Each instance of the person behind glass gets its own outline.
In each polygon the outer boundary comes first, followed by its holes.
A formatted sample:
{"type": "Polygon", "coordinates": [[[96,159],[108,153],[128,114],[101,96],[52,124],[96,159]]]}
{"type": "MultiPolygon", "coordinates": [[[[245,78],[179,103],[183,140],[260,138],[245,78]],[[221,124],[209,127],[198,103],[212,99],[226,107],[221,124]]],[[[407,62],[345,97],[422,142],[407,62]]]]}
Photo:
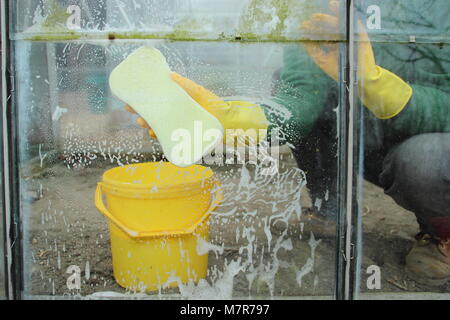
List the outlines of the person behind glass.
{"type": "MultiPolygon", "coordinates": [[[[358,101],[363,112],[364,178],[380,187],[399,205],[415,214],[421,231],[416,236],[416,243],[405,259],[407,270],[418,282],[440,285],[450,280],[450,75],[449,46],[430,44],[371,43],[363,21],[358,19],[356,48],[357,60],[358,101]]],[[[307,42],[301,48],[293,47],[285,51],[285,64],[279,74],[279,83],[276,95],[280,103],[292,111],[299,120],[289,124],[294,128],[289,136],[296,147],[293,151],[298,163],[306,172],[313,201],[321,204],[311,219],[319,225],[324,225],[334,217],[337,199],[332,197],[336,192],[336,183],[337,161],[336,114],[334,110],[338,104],[338,87],[339,49],[336,43],[326,44],[307,42]]],[[[448,3],[444,0],[429,1],[425,13],[421,1],[367,1],[358,1],[357,11],[365,14],[374,2],[379,6],[383,24],[388,28],[396,30],[415,23],[427,26],[427,33],[444,35],[450,24],[442,9],[448,9],[448,3]],[[428,24],[417,21],[418,17],[435,22],[428,24]]],[[[332,34],[339,30],[338,1],[330,0],[328,13],[316,13],[301,25],[301,30],[307,34],[332,34]]]]}
{"type": "MultiPolygon", "coordinates": [[[[390,44],[371,43],[363,22],[358,20],[357,59],[358,96],[364,119],[364,178],[380,187],[402,207],[413,212],[417,219],[420,231],[416,236],[416,242],[406,258],[406,268],[415,279],[426,284],[441,284],[450,281],[450,66],[448,45],[390,44]]],[[[336,108],[339,102],[338,91],[339,81],[338,44],[306,42],[289,46],[284,53],[284,66],[275,76],[274,101],[290,111],[291,118],[281,120],[271,107],[265,105],[241,108],[228,104],[210,91],[183,76],[173,73],[172,78],[196,101],[220,120],[225,129],[253,128],[280,129],[284,134],[285,142],[290,145],[299,167],[305,171],[314,209],[305,219],[305,229],[309,227],[317,236],[335,235],[337,156],[336,108]]],[[[306,34],[334,34],[339,28],[338,1],[330,0],[327,13],[314,13],[299,29],[306,34]]],[[[407,13],[398,14],[404,0],[379,2],[387,20],[394,28],[401,18],[408,20],[407,13]]],[[[447,0],[435,0],[421,13],[433,21],[434,15],[441,17],[447,0]]],[[[412,24],[419,15],[414,15],[414,9],[421,10],[419,1],[407,1],[412,24]]],[[[137,124],[148,129],[151,136],[156,136],[144,119],[138,117],[137,124]]],[[[365,13],[371,1],[359,1],[363,4],[359,9],[365,13]]],[[[444,19],[440,22],[442,30],[448,30],[449,19],[444,19]]],[[[130,106],[126,106],[126,111],[135,112],[130,106]]],[[[435,25],[429,24],[432,32],[435,25]]]]}

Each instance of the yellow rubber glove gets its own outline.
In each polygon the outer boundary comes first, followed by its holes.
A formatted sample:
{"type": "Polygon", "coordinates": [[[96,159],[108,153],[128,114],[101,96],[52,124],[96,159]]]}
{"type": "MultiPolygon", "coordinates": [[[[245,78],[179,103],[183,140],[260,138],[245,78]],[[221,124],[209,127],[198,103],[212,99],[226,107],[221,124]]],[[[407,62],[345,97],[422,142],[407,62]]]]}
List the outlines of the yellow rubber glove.
{"type": "Polygon", "coordinates": [[[392,118],[399,114],[405,107],[411,98],[413,91],[411,87],[403,80],[395,74],[388,70],[376,65],[372,47],[367,33],[362,23],[358,21],[360,32],[360,40],[358,44],[358,81],[359,95],[364,105],[376,116],[381,119],[387,119],[392,118]]]}
{"type": "MultiPolygon", "coordinates": [[[[226,133],[224,137],[224,142],[232,145],[236,145],[233,136],[237,136],[238,145],[246,144],[251,145],[255,144],[265,139],[268,126],[268,122],[262,108],[258,105],[243,101],[234,101],[226,102],[210,91],[195,82],[176,73],[171,74],[172,80],[179,85],[197,102],[220,121],[226,133]],[[255,136],[251,135],[249,129],[254,129],[255,136]]],[[[155,137],[154,133],[144,119],[138,117],[137,122],[141,127],[149,129],[150,136],[155,137]]],[[[134,111],[131,107],[125,106],[126,110],[133,113],[134,111]]]]}
{"type": "Polygon", "coordinates": [[[195,82],[176,73],[172,73],[172,79],[180,85],[191,97],[219,120],[226,131],[224,138],[225,143],[233,145],[235,144],[233,136],[237,136],[238,145],[248,144],[253,145],[266,138],[265,131],[268,127],[268,122],[262,109],[260,106],[244,101],[236,101],[226,102],[210,91],[195,82]],[[254,134],[248,130],[250,129],[254,129],[254,134]],[[241,130],[240,132],[236,130],[241,130]]]}
{"type": "MultiPolygon", "coordinates": [[[[412,88],[398,76],[388,70],[376,65],[371,43],[367,33],[361,21],[358,21],[359,32],[358,53],[358,93],[364,105],[377,117],[381,119],[388,119],[396,116],[402,111],[408,102],[412,95],[412,88]]],[[[334,80],[338,81],[339,55],[338,45],[334,43],[324,44],[311,42],[305,44],[306,51],[319,67],[334,80]]],[[[339,30],[338,6],[336,0],[330,0],[330,9],[336,16],[325,14],[313,14],[310,20],[306,21],[302,24],[301,29],[307,33],[311,34],[330,35],[336,34],[336,30],[339,30]]]]}

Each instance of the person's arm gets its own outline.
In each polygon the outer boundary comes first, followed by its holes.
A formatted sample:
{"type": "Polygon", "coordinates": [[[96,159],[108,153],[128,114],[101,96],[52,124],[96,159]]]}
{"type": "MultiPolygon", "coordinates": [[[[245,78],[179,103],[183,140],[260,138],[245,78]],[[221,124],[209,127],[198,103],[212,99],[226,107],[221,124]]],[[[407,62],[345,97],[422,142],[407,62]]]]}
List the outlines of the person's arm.
{"type": "Polygon", "coordinates": [[[407,105],[400,114],[390,120],[389,127],[393,134],[404,136],[410,136],[423,133],[434,132],[450,132],[450,95],[447,93],[438,89],[415,84],[412,84],[413,94],[407,105]]]}
{"type": "MultiPolygon", "coordinates": [[[[188,93],[190,97],[216,118],[219,120],[225,132],[223,139],[224,143],[232,145],[255,145],[266,138],[268,122],[261,106],[247,101],[225,101],[211,91],[193,81],[174,72],[172,72],[170,76],[172,80],[188,93]]],[[[142,127],[148,129],[149,135],[154,138],[157,138],[154,132],[143,118],[139,117],[136,122],[142,127]]],[[[126,104],[125,108],[128,112],[135,113],[135,110],[126,104]]]]}
{"type": "MultiPolygon", "coordinates": [[[[357,39],[356,45],[357,49],[357,65],[358,95],[363,105],[374,115],[378,118],[384,120],[394,118],[403,110],[410,100],[412,93],[412,87],[397,75],[389,70],[383,68],[376,63],[370,39],[362,22],[358,20],[357,39]]],[[[336,81],[338,81],[339,57],[338,46],[331,44],[325,46],[319,43],[305,43],[305,46],[308,54],[321,69],[329,76],[336,81]]],[[[339,28],[340,21],[336,1],[330,0],[330,9],[334,15],[319,13],[313,14],[310,20],[304,21],[300,28],[308,34],[329,34],[333,35],[339,28]]]]}
{"type": "Polygon", "coordinates": [[[325,107],[329,91],[333,86],[336,87],[336,82],[320,69],[308,55],[302,45],[295,45],[287,48],[284,53],[284,65],[280,72],[280,76],[279,83],[276,88],[273,100],[287,109],[290,114],[287,119],[279,116],[269,108],[265,108],[266,116],[270,123],[269,130],[276,128],[280,128],[287,143],[295,144],[309,133],[325,107]]]}

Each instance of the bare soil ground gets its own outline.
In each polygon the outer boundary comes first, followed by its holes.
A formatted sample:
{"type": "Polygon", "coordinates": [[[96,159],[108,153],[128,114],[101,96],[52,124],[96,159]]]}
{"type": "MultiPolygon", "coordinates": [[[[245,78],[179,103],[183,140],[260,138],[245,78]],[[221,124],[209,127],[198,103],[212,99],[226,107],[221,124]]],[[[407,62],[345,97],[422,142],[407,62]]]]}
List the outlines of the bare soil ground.
{"type": "MultiPolygon", "coordinates": [[[[245,272],[238,272],[233,279],[232,295],[236,297],[305,296],[332,296],[335,280],[336,243],[334,234],[327,232],[330,227],[310,227],[306,218],[311,202],[292,156],[287,154],[283,161],[280,174],[275,178],[257,178],[252,168],[244,169],[239,164],[213,168],[222,183],[225,199],[210,221],[210,243],[223,247],[223,252],[209,252],[209,284],[225,276],[223,272],[231,261],[239,259],[247,266],[245,272]]],[[[94,206],[94,190],[103,172],[114,165],[102,163],[79,169],[68,169],[61,160],[54,165],[31,177],[24,183],[22,208],[24,224],[25,291],[31,295],[87,295],[99,292],[127,292],[114,282],[107,222],[94,206]],[[66,284],[69,275],[66,271],[70,265],[79,266],[82,272],[81,290],[69,291],[66,284]]],[[[382,292],[450,292],[450,286],[428,287],[419,284],[405,275],[405,257],[413,243],[413,236],[419,231],[414,215],[398,206],[377,187],[365,182],[364,187],[365,193],[363,227],[363,254],[361,273],[361,291],[366,293],[366,267],[375,264],[382,269],[382,292]]],[[[178,290],[170,289],[161,293],[176,294],[178,290]]]]}

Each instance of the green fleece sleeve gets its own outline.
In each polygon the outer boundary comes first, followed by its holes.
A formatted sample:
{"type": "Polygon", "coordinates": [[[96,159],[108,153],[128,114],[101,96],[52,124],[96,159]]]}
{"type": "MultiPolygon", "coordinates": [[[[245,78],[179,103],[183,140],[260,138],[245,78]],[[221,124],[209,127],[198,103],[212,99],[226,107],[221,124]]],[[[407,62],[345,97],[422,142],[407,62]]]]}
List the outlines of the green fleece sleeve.
{"type": "Polygon", "coordinates": [[[433,132],[450,132],[450,94],[435,88],[418,85],[411,85],[413,90],[413,94],[406,108],[397,116],[389,120],[386,127],[394,136],[405,138],[419,134],[433,132]]]}
{"type": "Polygon", "coordinates": [[[326,105],[327,98],[331,88],[337,84],[321,70],[310,58],[302,45],[292,45],[285,49],[284,56],[284,65],[280,72],[280,78],[275,89],[274,101],[286,109],[286,117],[281,117],[276,112],[272,112],[265,108],[266,116],[270,123],[269,131],[274,128],[281,128],[282,135],[287,143],[295,144],[309,133],[326,105]]]}

